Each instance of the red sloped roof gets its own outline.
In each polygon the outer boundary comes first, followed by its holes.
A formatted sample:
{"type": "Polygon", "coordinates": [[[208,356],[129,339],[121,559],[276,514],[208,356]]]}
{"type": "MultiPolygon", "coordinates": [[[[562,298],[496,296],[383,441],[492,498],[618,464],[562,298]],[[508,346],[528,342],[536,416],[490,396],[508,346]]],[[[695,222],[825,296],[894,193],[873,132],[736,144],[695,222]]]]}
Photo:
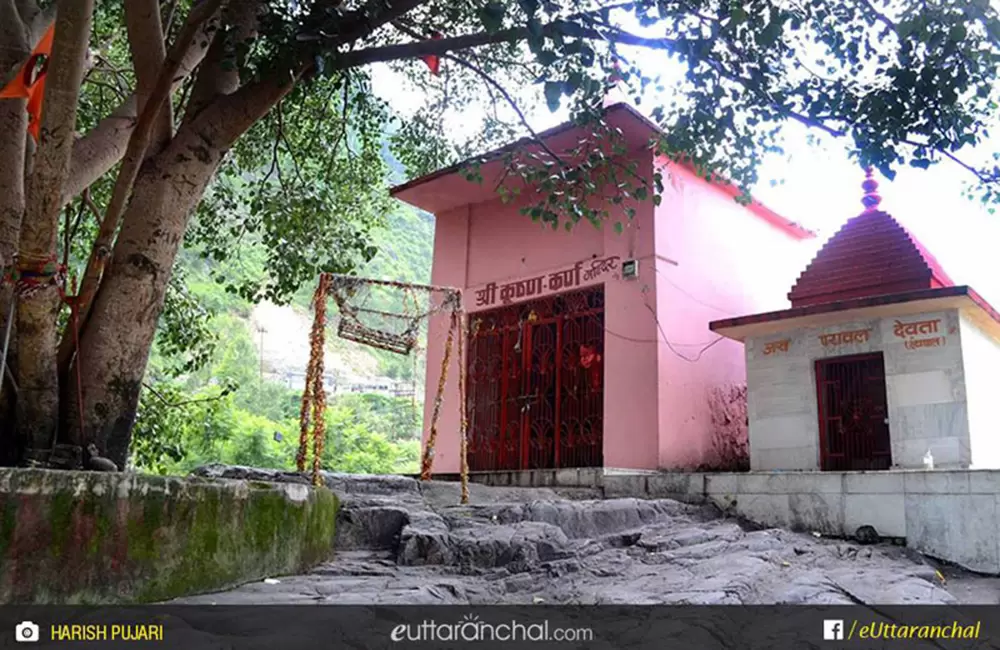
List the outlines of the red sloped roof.
{"type": "Polygon", "coordinates": [[[955,286],[955,284],[948,275],[942,266],[928,249],[911,233],[903,226],[901,226],[926,262],[932,271],[932,277],[937,284],[934,286],[955,286]]]}
{"type": "Polygon", "coordinates": [[[952,281],[925,247],[889,214],[878,210],[870,210],[848,221],[823,247],[798,279],[788,296],[794,308],[860,298],[916,291],[933,288],[955,286],[952,281]]]}

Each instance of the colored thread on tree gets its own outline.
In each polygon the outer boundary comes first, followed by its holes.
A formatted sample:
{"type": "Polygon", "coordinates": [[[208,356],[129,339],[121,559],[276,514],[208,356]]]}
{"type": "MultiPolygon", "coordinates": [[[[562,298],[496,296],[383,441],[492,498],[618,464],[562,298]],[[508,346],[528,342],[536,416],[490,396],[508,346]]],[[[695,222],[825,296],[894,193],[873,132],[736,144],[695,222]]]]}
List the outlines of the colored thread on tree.
{"type": "Polygon", "coordinates": [[[70,318],[68,326],[72,329],[76,358],[75,363],[76,377],[78,430],[82,442],[85,428],[85,412],[84,393],[82,385],[82,357],[80,353],[80,328],[76,277],[71,278],[71,295],[66,292],[67,267],[59,262],[55,255],[45,256],[17,255],[15,262],[3,274],[2,283],[13,287],[12,308],[8,318],[3,349],[3,359],[0,363],[0,386],[7,367],[6,362],[8,351],[10,328],[14,315],[15,298],[22,300],[28,300],[34,297],[47,287],[54,287],[58,293],[60,301],[70,308],[70,318]]]}

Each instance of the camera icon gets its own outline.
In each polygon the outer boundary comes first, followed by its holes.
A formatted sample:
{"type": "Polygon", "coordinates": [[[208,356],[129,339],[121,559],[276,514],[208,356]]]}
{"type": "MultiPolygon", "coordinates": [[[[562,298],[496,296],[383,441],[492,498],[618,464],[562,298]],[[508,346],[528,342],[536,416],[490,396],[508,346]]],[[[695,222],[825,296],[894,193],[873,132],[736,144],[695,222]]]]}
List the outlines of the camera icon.
{"type": "Polygon", "coordinates": [[[15,626],[15,642],[39,642],[39,626],[31,621],[23,621],[15,626]]]}

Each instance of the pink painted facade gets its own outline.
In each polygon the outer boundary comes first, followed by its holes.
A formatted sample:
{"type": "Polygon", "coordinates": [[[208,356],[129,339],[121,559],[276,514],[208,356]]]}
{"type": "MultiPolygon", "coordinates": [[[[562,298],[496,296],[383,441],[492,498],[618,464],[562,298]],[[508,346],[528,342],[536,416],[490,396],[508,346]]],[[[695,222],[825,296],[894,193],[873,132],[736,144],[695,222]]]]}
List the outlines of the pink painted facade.
{"type": "MultiPolygon", "coordinates": [[[[585,271],[596,260],[618,258],[613,267],[582,281],[579,286],[603,284],[605,301],[603,357],[603,464],[605,468],[640,469],[693,468],[708,460],[712,436],[706,397],[711,386],[745,381],[743,346],[711,333],[708,322],[736,314],[786,307],[783,287],[789,286],[812,249],[802,245],[812,234],[760,206],[740,207],[724,184],[710,184],[683,167],[655,159],[647,145],[656,128],[625,104],[609,108],[606,119],[625,133],[641,173],[651,178],[655,168],[663,169],[666,188],[659,207],[648,201],[635,204],[636,216],[621,235],[612,227],[598,228],[583,222],[569,232],[543,227],[518,213],[519,203],[504,204],[492,190],[490,165],[483,165],[484,183],[469,182],[452,168],[396,188],[393,195],[437,216],[431,284],[462,288],[465,310],[472,313],[487,307],[477,305],[477,293],[494,283],[499,286],[573,268],[579,262],[585,271]],[[638,278],[622,279],[621,262],[638,259],[638,278]]],[[[453,357],[443,403],[434,458],[435,475],[460,471],[458,363],[453,357]]],[[[447,317],[431,320],[428,340],[424,440],[426,445],[448,327],[447,317]]],[[[542,135],[551,148],[575,137],[574,127],[564,125],[542,135]]]]}

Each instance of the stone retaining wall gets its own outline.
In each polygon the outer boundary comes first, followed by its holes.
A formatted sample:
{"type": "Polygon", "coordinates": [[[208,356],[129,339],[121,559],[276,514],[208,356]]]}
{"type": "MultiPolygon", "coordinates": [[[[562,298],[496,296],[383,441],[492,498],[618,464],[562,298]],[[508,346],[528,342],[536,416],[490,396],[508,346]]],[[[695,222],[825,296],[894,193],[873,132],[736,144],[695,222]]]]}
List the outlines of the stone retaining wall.
{"type": "Polygon", "coordinates": [[[765,471],[742,473],[633,473],[584,469],[576,470],[546,470],[473,474],[470,478],[475,482],[493,485],[572,487],[600,487],[605,497],[669,498],[690,503],[713,503],[721,509],[758,524],[839,537],[853,537],[861,526],[872,526],[882,538],[904,539],[907,546],[927,555],[984,573],[1000,574],[1000,470],[894,470],[873,472],[765,471]]]}
{"type": "Polygon", "coordinates": [[[87,604],[161,601],[184,595],[214,591],[270,576],[302,572],[331,557],[338,502],[332,491],[303,485],[215,479],[162,477],[119,473],[67,472],[2,468],[0,472],[0,604],[87,604]]]}

